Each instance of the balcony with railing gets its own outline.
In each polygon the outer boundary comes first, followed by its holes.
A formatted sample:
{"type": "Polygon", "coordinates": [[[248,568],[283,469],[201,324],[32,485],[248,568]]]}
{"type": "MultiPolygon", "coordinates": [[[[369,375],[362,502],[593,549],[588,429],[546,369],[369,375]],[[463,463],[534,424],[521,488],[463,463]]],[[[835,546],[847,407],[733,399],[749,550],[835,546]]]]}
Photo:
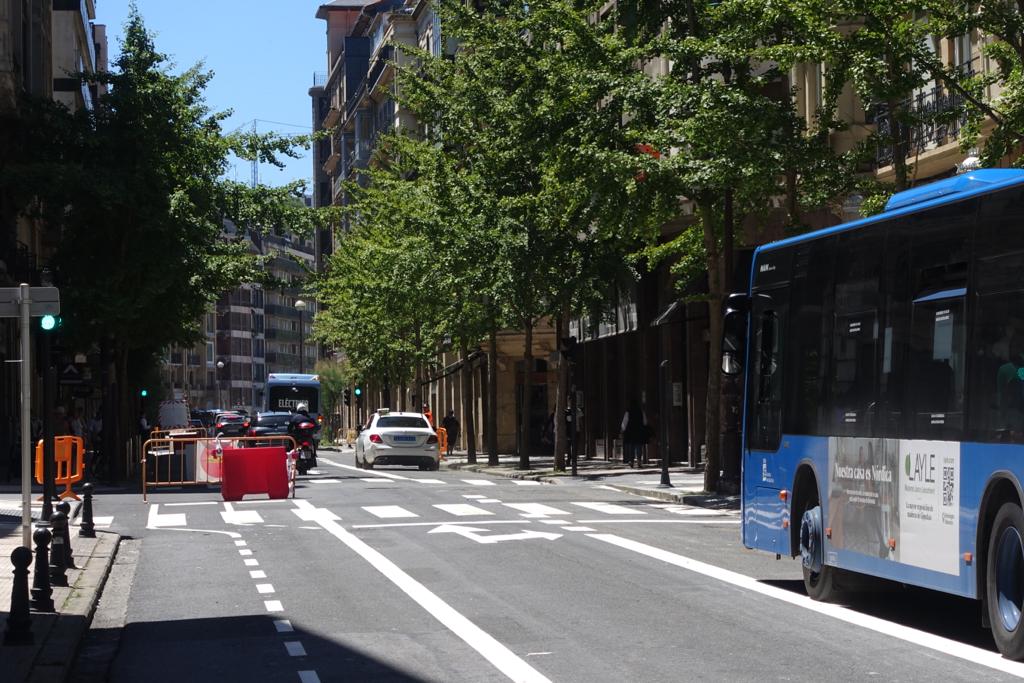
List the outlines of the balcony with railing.
{"type": "Polygon", "coordinates": [[[325,87],[327,82],[327,76],[328,76],[326,72],[314,72],[313,77],[313,87],[325,87]]]}
{"type": "MultiPolygon", "coordinates": [[[[968,115],[967,100],[963,94],[937,84],[932,88],[918,91],[913,97],[900,103],[897,112],[893,112],[885,105],[877,105],[874,110],[874,121],[879,142],[876,151],[876,169],[891,165],[899,152],[905,157],[913,157],[946,144],[956,141],[962,128],[966,125],[968,115]]],[[[974,74],[974,60],[961,65],[960,70],[966,77],[974,74]]]]}

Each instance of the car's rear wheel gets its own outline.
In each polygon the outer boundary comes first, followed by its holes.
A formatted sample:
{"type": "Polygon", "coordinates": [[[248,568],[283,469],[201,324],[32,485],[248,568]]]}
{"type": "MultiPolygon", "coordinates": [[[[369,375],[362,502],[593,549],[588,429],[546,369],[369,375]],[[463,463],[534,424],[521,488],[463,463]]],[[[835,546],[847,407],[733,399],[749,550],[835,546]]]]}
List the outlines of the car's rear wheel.
{"type": "Polygon", "coordinates": [[[354,454],[354,463],[357,468],[362,469],[363,465],[361,460],[358,454],[354,454]]]}
{"type": "Polygon", "coordinates": [[[365,470],[366,469],[371,470],[374,468],[374,463],[371,461],[367,460],[364,455],[364,461],[363,461],[365,470]]]}

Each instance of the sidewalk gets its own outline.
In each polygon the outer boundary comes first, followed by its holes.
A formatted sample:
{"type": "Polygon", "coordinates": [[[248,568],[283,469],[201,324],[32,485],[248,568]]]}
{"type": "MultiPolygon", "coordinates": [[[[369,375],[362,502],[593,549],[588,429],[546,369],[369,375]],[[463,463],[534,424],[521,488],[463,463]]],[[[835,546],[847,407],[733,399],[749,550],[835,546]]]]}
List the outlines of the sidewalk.
{"type": "Polygon", "coordinates": [[[468,464],[464,453],[457,453],[441,463],[451,470],[463,470],[510,478],[535,480],[555,484],[565,484],[583,481],[597,483],[625,492],[683,504],[718,509],[739,509],[740,499],[738,495],[721,495],[704,491],[704,470],[674,465],[668,469],[671,487],[660,487],[661,468],[649,465],[639,469],[629,467],[619,461],[593,460],[579,459],[577,469],[578,477],[572,478],[568,464],[565,472],[554,471],[553,456],[534,456],[530,458],[531,470],[518,470],[518,457],[513,455],[501,455],[497,466],[488,466],[486,454],[478,455],[476,464],[468,464]]]}
{"type": "MultiPolygon", "coordinates": [[[[116,554],[120,535],[98,530],[94,539],[78,537],[78,521],[76,518],[70,530],[74,560],[79,569],[67,569],[68,587],[53,587],[53,599],[57,612],[50,614],[31,612],[33,643],[29,645],[0,645],[0,669],[4,681],[35,683],[61,683],[67,679],[82,640],[86,636],[93,613],[116,554]]],[[[17,507],[6,505],[0,515],[0,634],[5,630],[10,607],[13,578],[13,566],[10,560],[11,552],[21,544],[20,501],[16,501],[17,507]]],[[[80,504],[74,503],[71,514],[77,516],[80,504]]],[[[10,496],[4,495],[4,503],[10,503],[10,496]]]]}

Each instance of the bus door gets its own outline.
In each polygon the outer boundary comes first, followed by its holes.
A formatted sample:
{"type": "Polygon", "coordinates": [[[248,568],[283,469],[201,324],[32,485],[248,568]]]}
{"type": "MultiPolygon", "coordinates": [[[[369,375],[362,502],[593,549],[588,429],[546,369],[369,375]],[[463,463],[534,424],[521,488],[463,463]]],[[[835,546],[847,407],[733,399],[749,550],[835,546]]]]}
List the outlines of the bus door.
{"type": "Polygon", "coordinates": [[[781,527],[786,507],[779,494],[789,476],[780,471],[776,455],[780,447],[782,431],[783,379],[783,342],[787,316],[789,287],[778,287],[770,290],[755,292],[751,298],[751,345],[747,392],[748,400],[744,468],[744,541],[747,546],[777,552],[786,550],[781,527]]]}

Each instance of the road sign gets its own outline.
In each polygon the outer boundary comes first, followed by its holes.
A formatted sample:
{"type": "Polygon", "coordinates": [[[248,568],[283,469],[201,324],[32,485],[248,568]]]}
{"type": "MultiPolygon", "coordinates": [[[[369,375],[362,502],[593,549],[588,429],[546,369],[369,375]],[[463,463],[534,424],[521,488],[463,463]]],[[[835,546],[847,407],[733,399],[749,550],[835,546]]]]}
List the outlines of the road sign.
{"type": "Polygon", "coordinates": [[[73,364],[67,364],[62,371],[60,377],[60,384],[67,385],[80,384],[82,381],[81,373],[77,366],[73,364]]]}
{"type": "Polygon", "coordinates": [[[529,530],[525,530],[517,533],[493,535],[483,535],[487,530],[468,526],[448,524],[442,524],[432,529],[427,533],[454,533],[482,544],[491,544],[505,541],[537,539],[554,540],[561,537],[561,534],[529,530]]]}
{"type": "MultiPolygon", "coordinates": [[[[59,290],[55,287],[29,287],[30,316],[37,317],[48,315],[56,315],[60,314],[59,290]]],[[[0,288],[0,317],[19,317],[19,305],[21,301],[20,288],[0,288]]]]}

